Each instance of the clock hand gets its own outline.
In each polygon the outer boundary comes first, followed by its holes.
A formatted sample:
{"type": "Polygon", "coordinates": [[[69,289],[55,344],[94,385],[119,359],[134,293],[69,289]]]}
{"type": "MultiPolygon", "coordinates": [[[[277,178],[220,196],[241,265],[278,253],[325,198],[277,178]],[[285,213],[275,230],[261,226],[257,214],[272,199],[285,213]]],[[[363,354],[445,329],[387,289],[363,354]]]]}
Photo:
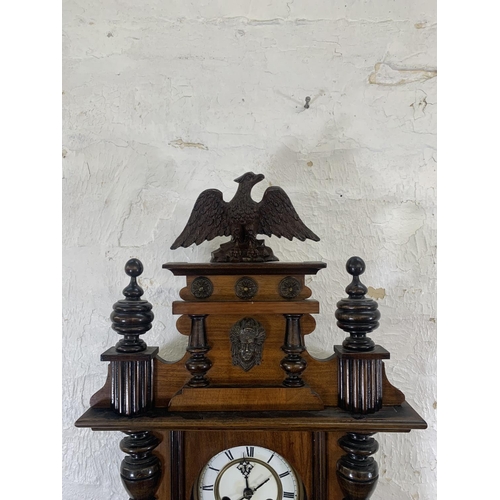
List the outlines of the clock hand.
{"type": "Polygon", "coordinates": [[[263,482],[253,489],[248,487],[248,480],[245,482],[247,482],[247,486],[244,491],[243,496],[239,499],[237,500],[247,500],[251,499],[255,491],[259,489],[261,487],[271,479],[271,476],[266,479],[263,482]]]}
{"type": "Polygon", "coordinates": [[[270,476],[266,479],[260,484],[254,488],[253,489],[247,488],[246,488],[244,492],[244,496],[237,500],[245,500],[251,498],[252,495],[253,497],[253,493],[261,487],[271,479],[271,476],[270,476]],[[248,494],[250,493],[251,490],[251,493],[249,497],[248,494]]]}
{"type": "Polygon", "coordinates": [[[259,485],[257,487],[253,488],[253,492],[254,492],[261,487],[271,479],[271,476],[270,476],[259,485]]]}
{"type": "Polygon", "coordinates": [[[243,495],[239,500],[247,500],[251,499],[255,490],[249,487],[248,476],[245,476],[246,487],[244,488],[243,495]]]}

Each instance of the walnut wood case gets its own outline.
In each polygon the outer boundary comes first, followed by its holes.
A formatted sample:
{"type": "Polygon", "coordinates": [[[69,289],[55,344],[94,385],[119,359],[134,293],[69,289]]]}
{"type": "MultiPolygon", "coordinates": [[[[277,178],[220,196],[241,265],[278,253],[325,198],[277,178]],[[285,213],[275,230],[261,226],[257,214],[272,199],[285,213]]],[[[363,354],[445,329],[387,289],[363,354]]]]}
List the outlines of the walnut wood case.
{"type": "Polygon", "coordinates": [[[120,472],[126,492],[132,500],[190,500],[197,475],[210,458],[222,450],[235,446],[252,444],[275,450],[291,464],[302,479],[308,500],[368,499],[374,492],[378,476],[378,467],[372,455],[379,449],[373,434],[380,432],[404,432],[426,428],[426,423],[405,400],[405,396],[386,379],[384,364],[390,356],[388,351],[374,343],[367,335],[377,327],[380,316],[375,302],[365,296],[366,290],[358,277],[364,270],[362,259],[352,258],[346,267],[353,280],[347,288],[348,297],[339,301],[336,315],[339,327],[349,334],[343,344],[335,347],[335,354],[326,360],[316,360],[306,350],[304,337],[315,330],[315,315],[320,314],[320,304],[306,284],[306,276],[313,276],[327,265],[320,262],[213,263],[209,264],[168,263],[162,267],[184,281],[179,300],[172,304],[177,330],[189,338],[185,357],[174,364],[161,360],[156,347],[148,347],[140,337],[150,329],[154,321],[151,304],[141,298],[143,293],[137,281],[143,266],[135,258],[127,263],[126,270],[132,281],[124,291],[125,298],[113,306],[112,327],[124,338],[102,355],[102,360],[109,362],[108,378],[104,386],[91,398],[90,407],[76,422],[76,426],[125,433],[120,445],[126,454],[120,472]]]}

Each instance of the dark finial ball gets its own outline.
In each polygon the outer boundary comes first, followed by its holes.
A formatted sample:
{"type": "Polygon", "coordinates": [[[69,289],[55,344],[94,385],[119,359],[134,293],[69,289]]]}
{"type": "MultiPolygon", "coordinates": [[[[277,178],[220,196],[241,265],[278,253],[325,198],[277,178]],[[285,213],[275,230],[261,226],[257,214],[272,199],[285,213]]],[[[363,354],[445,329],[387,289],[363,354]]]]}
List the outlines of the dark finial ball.
{"type": "Polygon", "coordinates": [[[358,276],[364,273],[366,267],[364,262],[360,257],[354,256],[347,261],[346,265],[346,269],[349,274],[353,276],[358,276]]]}
{"type": "Polygon", "coordinates": [[[125,271],[128,276],[133,277],[137,277],[141,275],[143,271],[143,265],[140,260],[136,259],[137,258],[132,258],[126,263],[125,267],[125,271]]]}

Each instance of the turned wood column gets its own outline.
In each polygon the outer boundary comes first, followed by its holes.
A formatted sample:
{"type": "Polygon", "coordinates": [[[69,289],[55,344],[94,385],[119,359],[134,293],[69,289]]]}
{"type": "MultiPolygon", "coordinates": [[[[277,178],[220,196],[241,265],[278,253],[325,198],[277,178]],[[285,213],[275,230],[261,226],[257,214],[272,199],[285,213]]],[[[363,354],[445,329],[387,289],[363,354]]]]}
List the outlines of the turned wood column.
{"type": "MultiPolygon", "coordinates": [[[[111,314],[112,328],[123,337],[116,345],[101,355],[101,361],[111,361],[111,405],[116,413],[129,417],[141,416],[154,407],[153,376],[154,358],[159,351],[158,347],[149,347],[139,336],[150,330],[154,317],[151,303],[140,298],[144,292],[137,282],[137,277],[143,273],[143,264],[137,259],[130,259],[125,266],[125,272],[131,278],[129,285],[122,291],[126,298],[115,303],[111,314]]],[[[120,470],[122,482],[131,500],[156,500],[155,494],[161,478],[162,468],[161,461],[151,452],[161,442],[154,434],[146,430],[139,431],[126,431],[127,436],[120,441],[120,449],[129,455],[123,459],[120,470]]]]}
{"type": "Polygon", "coordinates": [[[339,485],[344,495],[344,500],[364,500],[369,499],[375,490],[379,474],[377,462],[370,455],[374,454],[378,449],[378,444],[376,440],[370,436],[374,434],[356,433],[349,433],[338,440],[340,447],[348,453],[342,456],[337,463],[337,468],[336,472],[339,485]]]}
{"type": "Polygon", "coordinates": [[[155,492],[158,488],[160,482],[162,470],[160,460],[152,452],[161,441],[149,431],[140,431],[138,432],[126,432],[127,436],[121,440],[120,445],[121,450],[130,455],[123,459],[120,470],[121,479],[125,489],[132,500],[156,500],[155,492]]]}
{"type": "MultiPolygon", "coordinates": [[[[338,383],[339,407],[354,414],[365,414],[374,413],[382,408],[383,397],[382,388],[383,359],[389,359],[389,352],[377,345],[366,335],[379,327],[380,314],[376,301],[365,297],[368,289],[361,282],[359,276],[365,272],[365,263],[360,257],[351,257],[346,264],[347,271],[352,277],[352,281],[346,288],[348,297],[338,302],[336,311],[337,325],[349,334],[341,346],[333,346],[338,359],[338,383]]],[[[349,432],[339,440],[339,446],[348,453],[337,461],[337,480],[346,500],[364,500],[370,498],[374,491],[378,480],[378,465],[371,456],[378,450],[378,444],[371,433],[361,433],[349,432]]]]}
{"type": "Polygon", "coordinates": [[[188,383],[189,387],[204,387],[209,385],[209,380],[206,375],[212,365],[211,361],[206,355],[210,348],[207,341],[206,328],[205,320],[208,315],[188,315],[191,319],[191,330],[187,350],[191,355],[186,363],[186,367],[192,376],[188,383]]]}
{"type": "Polygon", "coordinates": [[[312,485],[311,498],[308,500],[328,500],[328,448],[327,433],[323,431],[314,431],[312,434],[312,445],[313,449],[312,462],[312,485]]]}
{"type": "Polygon", "coordinates": [[[186,499],[185,490],[185,483],[186,465],[184,453],[185,447],[185,431],[170,431],[170,451],[171,483],[170,488],[171,500],[177,499],[182,500],[186,499]]]}
{"type": "Polygon", "coordinates": [[[286,355],[282,360],[280,364],[282,368],[286,373],[286,377],[283,382],[283,385],[289,387],[301,387],[305,384],[301,377],[302,372],[307,368],[307,362],[302,358],[301,354],[305,349],[300,327],[300,319],[303,314],[285,314],[286,323],[284,344],[282,348],[286,355]]]}

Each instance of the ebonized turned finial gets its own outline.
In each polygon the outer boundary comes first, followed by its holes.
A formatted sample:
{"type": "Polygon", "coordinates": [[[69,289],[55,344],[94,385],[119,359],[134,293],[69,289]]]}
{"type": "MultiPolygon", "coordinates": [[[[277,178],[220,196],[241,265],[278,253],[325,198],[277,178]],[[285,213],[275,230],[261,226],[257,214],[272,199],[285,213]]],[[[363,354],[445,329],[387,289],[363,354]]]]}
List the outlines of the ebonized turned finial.
{"type": "Polygon", "coordinates": [[[129,285],[123,290],[123,294],[130,300],[139,300],[144,292],[142,288],[138,284],[136,278],[142,274],[143,270],[143,265],[141,261],[135,258],[132,258],[126,263],[125,268],[125,273],[132,278],[131,279],[129,285]]]}
{"type": "Polygon", "coordinates": [[[128,261],[125,266],[125,273],[131,278],[128,286],[124,288],[123,293],[126,298],[115,303],[110,317],[112,321],[112,328],[119,334],[125,336],[115,345],[117,352],[130,353],[144,351],[147,347],[146,343],[138,337],[151,329],[154,316],[152,310],[152,306],[148,301],[140,299],[144,292],[137,282],[137,277],[141,275],[143,271],[143,266],[140,260],[133,258],[128,261]]]}
{"type": "Polygon", "coordinates": [[[345,289],[349,297],[341,300],[337,304],[337,310],[335,315],[337,319],[337,325],[343,330],[349,333],[349,337],[345,339],[342,345],[346,349],[354,351],[368,351],[373,350],[375,344],[366,334],[371,332],[379,326],[380,313],[378,310],[378,305],[376,301],[365,297],[367,290],[366,286],[361,282],[359,276],[364,273],[366,267],[364,261],[359,257],[354,256],[347,261],[346,268],[347,272],[353,277],[352,281],[345,289]]]}
{"type": "Polygon", "coordinates": [[[366,294],[367,290],[366,286],[360,282],[359,276],[365,272],[366,266],[363,260],[359,257],[354,256],[349,259],[346,264],[346,270],[353,278],[352,282],[347,286],[345,290],[348,294],[350,298],[358,298],[362,297],[366,294]]]}

